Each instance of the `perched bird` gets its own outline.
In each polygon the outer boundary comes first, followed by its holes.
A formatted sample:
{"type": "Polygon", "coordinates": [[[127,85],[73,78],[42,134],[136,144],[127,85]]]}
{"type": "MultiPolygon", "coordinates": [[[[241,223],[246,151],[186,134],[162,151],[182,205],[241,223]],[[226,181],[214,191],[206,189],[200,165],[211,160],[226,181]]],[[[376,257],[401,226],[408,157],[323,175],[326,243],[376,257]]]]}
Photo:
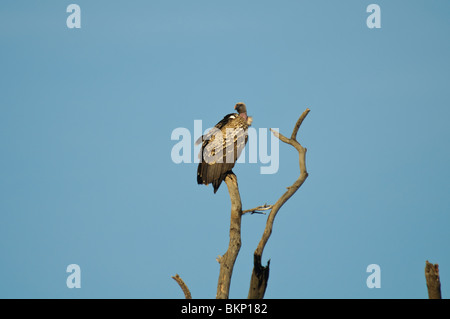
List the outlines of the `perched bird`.
{"type": "Polygon", "coordinates": [[[246,104],[239,102],[234,107],[237,113],[228,114],[209,131],[198,139],[195,144],[197,145],[202,143],[202,147],[199,154],[200,161],[197,172],[197,180],[198,184],[203,184],[207,185],[212,183],[215,194],[226,176],[231,171],[245,146],[248,139],[248,135],[247,128],[251,125],[253,118],[247,116],[246,104]]]}

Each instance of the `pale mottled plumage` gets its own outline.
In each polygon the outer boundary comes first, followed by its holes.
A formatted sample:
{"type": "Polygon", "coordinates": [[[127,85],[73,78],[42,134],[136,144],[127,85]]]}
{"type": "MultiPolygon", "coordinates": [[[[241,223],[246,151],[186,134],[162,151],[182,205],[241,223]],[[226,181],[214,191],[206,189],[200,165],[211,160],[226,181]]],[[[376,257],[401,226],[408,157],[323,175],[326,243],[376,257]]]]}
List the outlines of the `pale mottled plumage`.
{"type": "Polygon", "coordinates": [[[234,166],[236,161],[239,157],[246,144],[248,139],[247,132],[248,126],[250,126],[252,121],[252,117],[247,117],[246,107],[244,103],[240,102],[235,105],[235,109],[239,112],[226,115],[219,123],[206,134],[197,140],[196,145],[202,143],[202,148],[199,155],[200,162],[198,167],[197,176],[197,180],[198,184],[207,184],[212,183],[215,194],[227,174],[234,166]]]}

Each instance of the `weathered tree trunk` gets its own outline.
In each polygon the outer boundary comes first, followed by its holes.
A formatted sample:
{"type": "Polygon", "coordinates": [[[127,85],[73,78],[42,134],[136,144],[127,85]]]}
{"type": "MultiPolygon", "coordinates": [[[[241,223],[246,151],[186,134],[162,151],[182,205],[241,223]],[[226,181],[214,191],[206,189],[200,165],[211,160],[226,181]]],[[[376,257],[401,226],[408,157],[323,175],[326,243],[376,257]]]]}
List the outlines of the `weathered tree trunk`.
{"type": "Polygon", "coordinates": [[[438,264],[433,264],[426,261],[425,271],[425,275],[428,292],[429,299],[441,299],[441,288],[439,272],[439,268],[438,264]]]}
{"type": "Polygon", "coordinates": [[[234,173],[230,172],[225,179],[228,189],[231,201],[230,239],[228,249],[223,256],[219,256],[218,261],[220,265],[220,269],[216,297],[218,299],[228,299],[232,274],[235,262],[241,246],[241,228],[242,206],[236,177],[234,173]]]}
{"type": "Polygon", "coordinates": [[[269,277],[270,267],[270,259],[266,266],[262,266],[261,261],[261,256],[254,254],[254,267],[252,273],[250,284],[250,287],[248,295],[248,299],[262,299],[264,295],[266,290],[269,277]]]}

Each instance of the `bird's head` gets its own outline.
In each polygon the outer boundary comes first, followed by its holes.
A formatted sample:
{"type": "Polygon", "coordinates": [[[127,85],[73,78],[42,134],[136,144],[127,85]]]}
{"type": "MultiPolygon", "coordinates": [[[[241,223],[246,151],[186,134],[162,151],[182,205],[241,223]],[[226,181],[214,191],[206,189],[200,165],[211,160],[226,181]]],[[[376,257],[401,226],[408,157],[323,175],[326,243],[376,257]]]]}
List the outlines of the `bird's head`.
{"type": "Polygon", "coordinates": [[[247,113],[246,106],[243,102],[238,102],[235,106],[234,108],[239,114],[243,113],[247,113]]]}
{"type": "Polygon", "coordinates": [[[238,112],[240,116],[247,120],[247,113],[246,106],[243,102],[239,102],[235,105],[234,109],[238,112]]]}

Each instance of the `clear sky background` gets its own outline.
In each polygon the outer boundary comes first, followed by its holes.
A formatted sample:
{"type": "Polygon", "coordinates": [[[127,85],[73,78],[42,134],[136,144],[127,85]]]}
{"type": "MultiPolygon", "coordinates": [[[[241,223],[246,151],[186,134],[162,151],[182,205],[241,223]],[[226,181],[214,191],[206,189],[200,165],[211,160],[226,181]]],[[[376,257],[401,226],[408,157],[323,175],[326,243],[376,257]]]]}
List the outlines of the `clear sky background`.
{"type": "MultiPolygon", "coordinates": [[[[276,128],[289,136],[297,118],[308,106],[311,110],[299,133],[299,141],[308,148],[307,165],[310,176],[300,190],[283,207],[276,218],[273,233],[263,255],[263,261],[272,260],[266,298],[427,298],[424,270],[426,260],[440,265],[443,298],[450,296],[450,195],[450,124],[450,30],[450,1],[121,1],[8,1],[0,3],[0,298],[184,298],[172,275],[179,272],[195,298],[215,298],[219,265],[215,258],[225,252],[228,247],[230,203],[225,183],[214,196],[212,186],[196,185],[196,164],[175,164],[171,158],[171,131],[180,126],[193,131],[194,120],[202,120],[205,128],[215,125],[239,101],[245,101],[255,128],[276,128]],[[372,2],[381,6],[381,29],[368,29],[366,7],[372,2]],[[66,8],[71,2],[81,6],[81,29],[68,29],[66,8]],[[66,266],[75,263],[81,267],[81,289],[68,289],[66,266]],[[366,286],[368,264],[381,266],[381,288],[370,289],[366,286]]],[[[244,209],[275,202],[299,174],[297,153],[290,146],[280,143],[280,166],[276,175],[260,175],[261,163],[237,164],[234,170],[238,178],[244,209]]],[[[234,269],[230,298],[246,298],[252,267],[253,252],[262,234],[266,215],[244,215],[242,223],[242,247],[234,269]]]]}

